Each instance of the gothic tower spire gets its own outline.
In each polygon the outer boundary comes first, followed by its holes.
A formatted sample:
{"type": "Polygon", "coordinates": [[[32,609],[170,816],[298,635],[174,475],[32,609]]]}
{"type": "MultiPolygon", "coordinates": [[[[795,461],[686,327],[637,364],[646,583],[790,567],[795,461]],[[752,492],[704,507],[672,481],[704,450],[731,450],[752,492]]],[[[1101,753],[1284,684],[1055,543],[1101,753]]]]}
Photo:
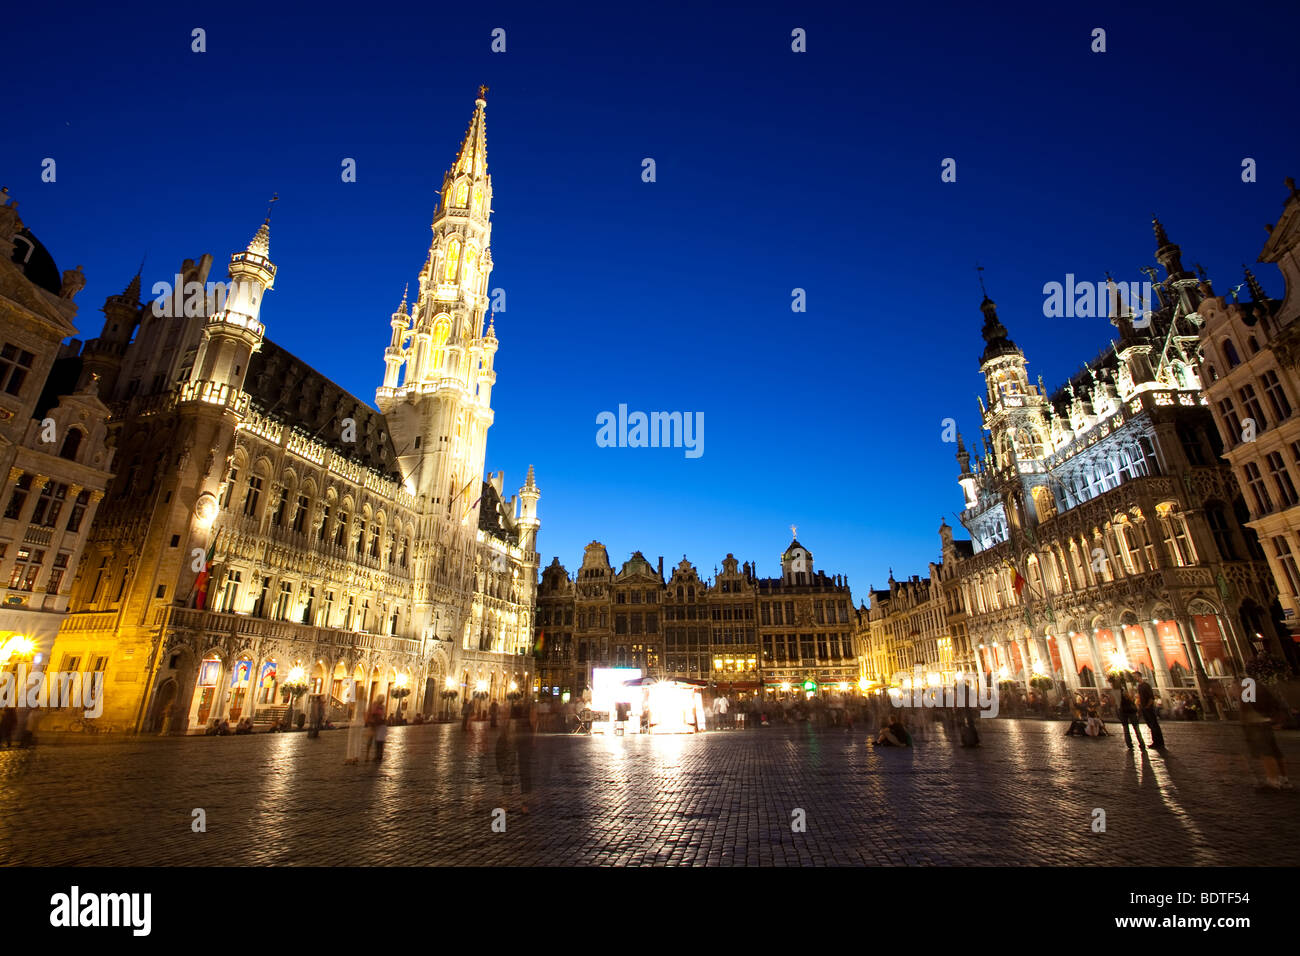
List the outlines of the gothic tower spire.
{"type": "Polygon", "coordinates": [[[247,374],[249,357],[261,347],[264,329],[259,317],[264,293],[273,288],[276,267],[269,258],[269,213],[244,250],[231,255],[229,270],[230,286],[223,309],[214,313],[207,319],[189,383],[182,393],[182,401],[194,400],[235,408],[247,374]]]}

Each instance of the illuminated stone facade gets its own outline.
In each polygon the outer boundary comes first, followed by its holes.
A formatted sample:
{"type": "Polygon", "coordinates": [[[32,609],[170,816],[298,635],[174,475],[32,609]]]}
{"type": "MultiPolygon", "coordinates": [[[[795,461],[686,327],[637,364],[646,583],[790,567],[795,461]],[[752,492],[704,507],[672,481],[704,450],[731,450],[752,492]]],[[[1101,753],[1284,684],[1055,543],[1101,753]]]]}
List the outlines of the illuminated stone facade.
{"type": "Polygon", "coordinates": [[[77,333],[72,323],[78,309],[72,300],[85,282],[79,268],[60,273],[48,251],[22,222],[6,190],[0,194],[0,472],[6,475],[0,514],[0,667],[54,668],[75,671],[94,670],[98,660],[53,657],[56,636],[66,614],[76,569],[111,472],[113,451],[106,446],[108,409],[99,398],[99,382],[89,380],[81,387],[59,375],[57,361],[63,339],[77,333]]]}
{"type": "Polygon", "coordinates": [[[987,386],[981,404],[988,451],[974,460],[959,439],[957,456],[966,504],[960,520],[971,534],[973,554],[959,557],[952,569],[982,672],[1025,685],[1038,675],[1070,688],[1103,688],[1112,668],[1138,669],[1167,696],[1198,693],[1225,706],[1224,686],[1260,645],[1278,648],[1278,633],[1270,612],[1274,591],[1254,532],[1244,527],[1239,491],[1230,470],[1219,461],[1220,442],[1197,371],[1197,306],[1211,293],[1206,283],[1183,270],[1180,252],[1156,222],[1157,258],[1168,274],[1156,287],[1159,300],[1143,322],[1115,296],[1112,317],[1120,338],[1053,396],[1029,382],[1024,354],[1014,345],[987,296],[982,304],[986,347],[979,365],[987,386]]]}
{"type": "Polygon", "coordinates": [[[1243,492],[1250,516],[1248,524],[1258,535],[1271,570],[1292,640],[1282,644],[1294,663],[1300,629],[1300,414],[1300,259],[1300,189],[1289,179],[1290,193],[1278,223],[1272,227],[1258,261],[1276,264],[1285,278],[1286,294],[1281,303],[1267,298],[1252,272],[1245,270],[1250,302],[1207,296],[1196,309],[1201,320],[1202,380],[1233,472],[1243,492]]]}
{"type": "Polygon", "coordinates": [[[194,730],[214,719],[278,719],[285,709],[286,682],[300,666],[310,694],[322,694],[334,719],[346,719],[379,693],[392,711],[435,713],[449,685],[462,700],[478,691],[497,700],[530,680],[539,493],[531,468],[518,496],[504,497],[504,474],[483,475],[497,339],[487,315],[491,186],[486,170],[485,101],[480,97],[455,161],[444,180],[432,243],[414,298],[394,312],[376,411],[264,336],[261,301],[275,283],[268,219],[245,249],[231,256],[228,292],[205,287],[211,257],[183,264],[181,287],[143,307],[132,294],[116,304],[100,339],[85,344],[79,372],[109,382],[119,472],[94,528],[59,645],[66,654],[108,657],[106,722],[120,728],[194,730]]]}
{"type": "Polygon", "coordinates": [[[852,639],[851,596],[844,578],[813,571],[811,554],[795,541],[783,556],[781,578],[758,579],[754,565],[727,554],[711,578],[703,578],[685,556],[665,581],[662,558],[655,567],[638,551],[615,573],[604,545],[594,541],[586,547],[582,566],[572,579],[556,558],[544,571],[538,597],[539,694],[579,694],[589,685],[592,667],[636,667],[653,676],[698,680],[732,696],[754,695],[765,686],[772,694],[810,679],[830,691],[843,681],[856,685],[859,671],[852,639]]]}

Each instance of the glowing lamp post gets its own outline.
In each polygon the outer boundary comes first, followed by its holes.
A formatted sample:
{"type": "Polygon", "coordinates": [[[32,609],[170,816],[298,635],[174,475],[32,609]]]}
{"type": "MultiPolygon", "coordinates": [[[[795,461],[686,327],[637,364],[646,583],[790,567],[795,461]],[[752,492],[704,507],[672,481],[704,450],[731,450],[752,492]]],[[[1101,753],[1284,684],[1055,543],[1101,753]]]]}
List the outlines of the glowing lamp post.
{"type": "Polygon", "coordinates": [[[22,660],[32,657],[35,647],[35,642],[30,638],[20,635],[16,635],[8,640],[0,649],[0,666],[4,666],[12,660],[16,666],[22,660]]]}

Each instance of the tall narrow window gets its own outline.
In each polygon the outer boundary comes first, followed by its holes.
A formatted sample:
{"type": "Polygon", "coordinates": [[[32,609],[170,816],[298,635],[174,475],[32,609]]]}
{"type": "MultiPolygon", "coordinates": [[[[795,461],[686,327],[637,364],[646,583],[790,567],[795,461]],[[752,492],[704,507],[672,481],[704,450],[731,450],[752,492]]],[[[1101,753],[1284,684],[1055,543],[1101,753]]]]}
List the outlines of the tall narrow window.
{"type": "Polygon", "coordinates": [[[1270,370],[1262,376],[1261,381],[1269,400],[1278,420],[1286,419],[1291,415],[1292,407],[1287,397],[1284,389],[1275,370],[1270,370]]]}
{"type": "Polygon", "coordinates": [[[455,280],[460,261],[461,245],[459,239],[452,239],[448,246],[444,272],[444,282],[451,282],[455,280]]]}
{"type": "Polygon", "coordinates": [[[246,516],[256,517],[258,513],[258,508],[263,481],[261,477],[255,475],[250,476],[248,488],[244,499],[243,512],[246,516]]]}
{"type": "Polygon", "coordinates": [[[472,292],[477,292],[477,268],[478,252],[475,246],[471,244],[466,246],[465,255],[465,264],[463,272],[463,280],[469,291],[472,292]]]}
{"type": "Polygon", "coordinates": [[[45,554],[43,550],[30,549],[25,547],[18,550],[9,585],[10,588],[15,590],[30,591],[34,589],[36,579],[40,572],[45,554]]]}
{"type": "Polygon", "coordinates": [[[1236,411],[1231,400],[1226,398],[1219,402],[1218,407],[1222,422],[1225,435],[1231,445],[1237,445],[1242,439],[1242,427],[1236,411]]]}
{"type": "Polygon", "coordinates": [[[1283,508],[1288,508],[1300,502],[1300,499],[1282,456],[1279,452],[1272,452],[1267,455],[1267,462],[1279,494],[1280,503],[1283,508]]]}
{"type": "Polygon", "coordinates": [[[0,351],[0,389],[9,394],[14,395],[20,394],[24,382],[34,363],[35,357],[33,353],[23,350],[12,344],[5,344],[0,351]]]}
{"type": "Polygon", "coordinates": [[[1256,506],[1256,516],[1261,516],[1272,512],[1273,504],[1257,463],[1249,462],[1244,465],[1243,471],[1247,480],[1247,484],[1254,498],[1256,506]]]}
{"type": "Polygon", "coordinates": [[[1278,565],[1280,566],[1286,579],[1291,596],[1300,598],[1300,570],[1297,566],[1294,556],[1285,537],[1278,536],[1273,538],[1273,542],[1278,565]]]}
{"type": "Polygon", "coordinates": [[[1255,431],[1263,431],[1268,427],[1267,422],[1253,385],[1245,384],[1238,393],[1247,416],[1255,420],[1255,431]]]}

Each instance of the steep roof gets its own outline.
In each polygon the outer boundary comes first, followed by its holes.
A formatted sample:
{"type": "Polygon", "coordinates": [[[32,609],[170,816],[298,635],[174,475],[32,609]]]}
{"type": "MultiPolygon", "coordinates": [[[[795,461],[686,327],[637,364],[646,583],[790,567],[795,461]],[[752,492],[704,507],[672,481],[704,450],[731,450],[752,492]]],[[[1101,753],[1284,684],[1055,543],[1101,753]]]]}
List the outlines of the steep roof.
{"type": "Polygon", "coordinates": [[[260,348],[250,360],[244,387],[258,411],[279,422],[301,430],[345,457],[395,480],[401,480],[395,466],[396,454],[384,417],[377,411],[289,352],[268,339],[264,339],[260,348]],[[355,424],[355,441],[345,442],[343,420],[350,418],[355,424]]]}

